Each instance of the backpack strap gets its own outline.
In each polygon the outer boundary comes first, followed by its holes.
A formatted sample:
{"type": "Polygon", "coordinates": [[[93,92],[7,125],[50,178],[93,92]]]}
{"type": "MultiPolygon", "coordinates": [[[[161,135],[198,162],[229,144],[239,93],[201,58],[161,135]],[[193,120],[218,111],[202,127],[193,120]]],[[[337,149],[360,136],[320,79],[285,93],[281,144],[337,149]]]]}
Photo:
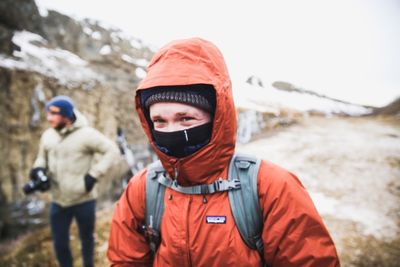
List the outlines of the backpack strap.
{"type": "Polygon", "coordinates": [[[146,199],[145,224],[141,226],[141,232],[145,235],[154,256],[161,240],[160,227],[164,209],[164,196],[166,187],[185,194],[211,194],[217,192],[228,191],[228,195],[231,209],[235,222],[240,234],[246,245],[253,249],[257,249],[263,259],[263,243],[261,237],[263,223],[260,209],[258,201],[257,178],[261,160],[247,156],[235,154],[230,163],[228,174],[228,180],[219,179],[213,183],[206,185],[200,185],[188,187],[179,186],[176,182],[165,176],[165,171],[160,161],[156,161],[148,166],[146,180],[146,199]]]}
{"type": "Polygon", "coordinates": [[[147,170],[146,183],[146,196],[145,219],[145,224],[141,225],[141,231],[145,236],[149,244],[151,250],[154,255],[158,247],[161,240],[160,227],[163,214],[164,210],[164,202],[165,186],[161,185],[157,180],[157,177],[164,173],[165,171],[160,161],[158,160],[148,166],[147,170]]]}
{"type": "Polygon", "coordinates": [[[192,194],[199,195],[212,194],[218,192],[228,191],[234,189],[240,189],[240,183],[239,179],[228,180],[220,178],[210,184],[206,184],[191,186],[182,186],[178,185],[176,180],[172,180],[164,175],[159,175],[157,179],[159,183],[174,190],[184,194],[192,194]]]}
{"type": "Polygon", "coordinates": [[[261,236],[262,232],[263,223],[261,210],[259,204],[257,185],[258,170],[260,166],[261,160],[253,157],[235,154],[230,163],[228,175],[228,180],[240,179],[241,190],[232,190],[228,191],[231,210],[237,227],[243,240],[250,248],[259,250],[258,251],[263,259],[264,254],[263,249],[263,244],[261,236]]]}

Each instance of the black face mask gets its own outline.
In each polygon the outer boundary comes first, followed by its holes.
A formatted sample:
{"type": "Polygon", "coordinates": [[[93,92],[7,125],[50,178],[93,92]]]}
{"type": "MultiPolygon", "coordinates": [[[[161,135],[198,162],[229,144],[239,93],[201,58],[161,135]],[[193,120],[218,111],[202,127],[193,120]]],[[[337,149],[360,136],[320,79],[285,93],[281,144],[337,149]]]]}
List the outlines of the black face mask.
{"type": "Polygon", "coordinates": [[[185,157],[190,155],[197,151],[206,145],[210,141],[212,129],[212,123],[207,123],[202,125],[184,130],[172,132],[163,132],[157,131],[153,129],[153,138],[158,148],[165,154],[179,158],[185,157]]]}

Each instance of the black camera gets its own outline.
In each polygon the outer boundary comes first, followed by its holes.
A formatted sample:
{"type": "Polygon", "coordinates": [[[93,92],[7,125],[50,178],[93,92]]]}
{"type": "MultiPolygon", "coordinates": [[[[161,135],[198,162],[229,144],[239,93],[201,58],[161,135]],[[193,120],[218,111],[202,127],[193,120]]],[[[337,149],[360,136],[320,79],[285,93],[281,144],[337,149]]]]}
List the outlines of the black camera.
{"type": "Polygon", "coordinates": [[[23,186],[23,190],[25,194],[29,194],[35,191],[39,190],[42,192],[47,191],[50,187],[50,179],[46,176],[44,168],[36,168],[31,171],[30,176],[30,181],[23,186]]]}

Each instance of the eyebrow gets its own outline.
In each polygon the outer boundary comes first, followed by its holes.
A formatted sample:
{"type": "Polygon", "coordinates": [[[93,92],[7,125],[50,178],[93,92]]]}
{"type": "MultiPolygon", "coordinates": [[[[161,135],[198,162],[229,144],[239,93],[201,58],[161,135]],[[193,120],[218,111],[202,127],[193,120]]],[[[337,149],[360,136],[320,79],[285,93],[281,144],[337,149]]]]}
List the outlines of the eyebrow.
{"type": "Polygon", "coordinates": [[[179,112],[175,115],[182,116],[184,116],[188,114],[187,112],[179,112]]]}
{"type": "Polygon", "coordinates": [[[162,116],[157,114],[149,117],[151,117],[151,119],[162,118],[162,116]]]}
{"type": "MultiPolygon", "coordinates": [[[[179,112],[175,114],[175,117],[190,116],[196,117],[195,116],[197,115],[189,113],[185,111],[183,112],[179,112]]],[[[151,116],[150,115],[150,119],[164,119],[163,114],[155,114],[151,116]]]]}

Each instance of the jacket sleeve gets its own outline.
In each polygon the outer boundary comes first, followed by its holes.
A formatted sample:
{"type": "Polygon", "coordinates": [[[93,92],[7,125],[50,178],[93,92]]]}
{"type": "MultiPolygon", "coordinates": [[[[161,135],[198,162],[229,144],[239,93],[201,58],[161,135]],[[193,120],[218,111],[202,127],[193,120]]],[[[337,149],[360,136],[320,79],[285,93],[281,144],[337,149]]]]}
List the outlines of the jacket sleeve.
{"type": "Polygon", "coordinates": [[[33,165],[33,168],[43,168],[47,169],[48,162],[47,161],[47,152],[45,148],[45,144],[44,139],[45,141],[45,137],[46,131],[41,137],[39,145],[38,153],[33,165]]]}
{"type": "Polygon", "coordinates": [[[263,161],[260,168],[258,180],[259,199],[262,210],[264,223],[262,235],[264,246],[264,257],[270,267],[293,267],[297,266],[308,267],[336,267],[340,265],[335,246],[327,230],[310,197],[305,189],[297,177],[289,172],[271,163],[263,161]]]}
{"type": "Polygon", "coordinates": [[[90,168],[88,172],[92,177],[98,178],[106,173],[107,171],[113,164],[117,158],[119,152],[117,147],[114,143],[101,133],[95,129],[91,128],[90,133],[87,144],[89,150],[95,153],[101,154],[101,158],[94,164],[90,168]]]}
{"type": "Polygon", "coordinates": [[[133,267],[152,266],[152,258],[149,246],[143,235],[138,232],[138,227],[144,219],[145,207],[145,187],[146,171],[144,170],[134,176],[130,181],[125,191],[115,206],[111,227],[107,255],[112,267],[133,267]]]}

